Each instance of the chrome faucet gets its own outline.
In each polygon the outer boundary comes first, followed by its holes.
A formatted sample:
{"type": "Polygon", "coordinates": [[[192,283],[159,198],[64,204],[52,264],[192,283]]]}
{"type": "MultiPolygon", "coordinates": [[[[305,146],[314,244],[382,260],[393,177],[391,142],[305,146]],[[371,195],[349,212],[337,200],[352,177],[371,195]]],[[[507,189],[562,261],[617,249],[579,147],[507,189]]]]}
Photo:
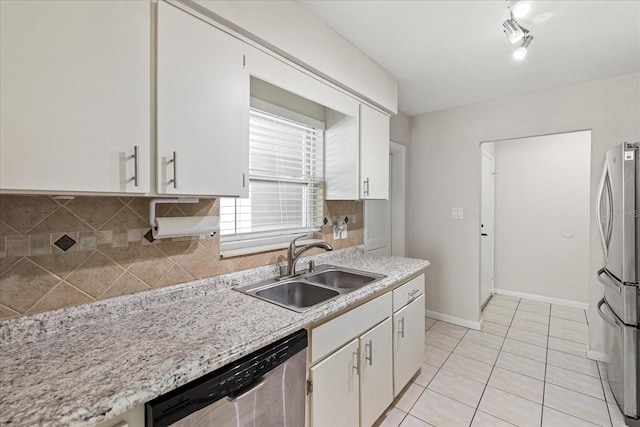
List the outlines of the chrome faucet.
{"type": "Polygon", "coordinates": [[[298,251],[296,251],[295,242],[299,239],[306,236],[301,236],[294,239],[290,244],[287,253],[287,275],[295,275],[296,265],[298,259],[302,254],[310,249],[315,248],[319,248],[323,249],[327,251],[332,251],[333,249],[331,245],[325,242],[316,242],[305,246],[298,251]]]}

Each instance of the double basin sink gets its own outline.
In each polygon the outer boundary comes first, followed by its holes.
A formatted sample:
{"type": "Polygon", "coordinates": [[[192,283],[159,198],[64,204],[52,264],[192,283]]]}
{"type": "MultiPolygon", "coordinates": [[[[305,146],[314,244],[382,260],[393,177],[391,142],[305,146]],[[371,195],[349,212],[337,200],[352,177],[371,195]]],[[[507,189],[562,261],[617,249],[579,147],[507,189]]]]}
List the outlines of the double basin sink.
{"type": "Polygon", "coordinates": [[[239,291],[295,311],[303,312],[334,299],[344,294],[351,292],[387,276],[362,271],[328,265],[320,265],[314,271],[288,277],[268,279],[248,285],[234,288],[239,291]]]}

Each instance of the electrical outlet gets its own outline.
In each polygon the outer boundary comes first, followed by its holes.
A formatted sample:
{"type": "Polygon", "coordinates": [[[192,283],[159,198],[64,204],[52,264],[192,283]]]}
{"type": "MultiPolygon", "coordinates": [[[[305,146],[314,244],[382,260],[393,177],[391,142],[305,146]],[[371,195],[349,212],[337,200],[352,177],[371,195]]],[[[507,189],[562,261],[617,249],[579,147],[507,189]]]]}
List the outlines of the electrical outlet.
{"type": "Polygon", "coordinates": [[[454,219],[463,219],[463,208],[451,208],[451,218],[454,219]]]}

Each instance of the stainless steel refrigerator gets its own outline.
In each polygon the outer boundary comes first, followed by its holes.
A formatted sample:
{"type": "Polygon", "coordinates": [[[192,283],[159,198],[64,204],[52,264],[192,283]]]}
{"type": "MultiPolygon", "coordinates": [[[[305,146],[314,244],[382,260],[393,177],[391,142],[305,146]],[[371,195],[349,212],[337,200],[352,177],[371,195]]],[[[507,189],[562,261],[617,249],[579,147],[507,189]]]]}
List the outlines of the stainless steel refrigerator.
{"type": "Polygon", "coordinates": [[[640,220],[639,215],[640,193],[640,178],[639,143],[623,143],[607,152],[597,199],[597,209],[599,233],[604,252],[604,266],[597,272],[598,279],[604,286],[604,296],[598,304],[598,313],[606,323],[607,356],[606,367],[608,381],[616,401],[624,415],[627,425],[639,426],[640,406],[639,382],[640,372],[640,292],[639,288],[640,264],[640,220]]]}

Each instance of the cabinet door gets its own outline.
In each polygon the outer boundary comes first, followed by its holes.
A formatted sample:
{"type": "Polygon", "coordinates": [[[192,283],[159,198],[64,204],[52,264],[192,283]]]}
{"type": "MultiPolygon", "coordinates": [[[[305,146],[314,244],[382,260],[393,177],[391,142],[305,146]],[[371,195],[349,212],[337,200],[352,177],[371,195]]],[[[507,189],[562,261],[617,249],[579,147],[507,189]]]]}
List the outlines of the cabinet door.
{"type": "Polygon", "coordinates": [[[370,427],[391,403],[393,398],[392,318],[386,320],[359,338],[361,358],[360,393],[361,398],[360,413],[360,427],[370,427]]]}
{"type": "Polygon", "coordinates": [[[0,2],[0,153],[0,185],[3,190],[23,191],[149,193],[150,175],[150,151],[151,3],[142,1],[4,1],[0,2]]]}
{"type": "Polygon", "coordinates": [[[423,360],[425,343],[425,297],[422,295],[413,301],[393,315],[394,321],[394,359],[393,363],[394,367],[394,396],[397,396],[402,389],[420,368],[423,360]]]}
{"type": "Polygon", "coordinates": [[[359,346],[358,339],[355,339],[310,369],[310,379],[313,385],[311,396],[311,427],[359,426],[359,377],[358,372],[359,368],[359,346]]]}
{"type": "Polygon", "coordinates": [[[157,76],[157,174],[158,192],[162,194],[248,196],[249,74],[247,66],[246,47],[244,43],[207,23],[174,6],[161,1],[158,5],[157,76]]]}
{"type": "Polygon", "coordinates": [[[382,113],[366,105],[360,104],[360,177],[361,181],[360,196],[363,199],[389,199],[389,193],[389,116],[382,113]]]}

